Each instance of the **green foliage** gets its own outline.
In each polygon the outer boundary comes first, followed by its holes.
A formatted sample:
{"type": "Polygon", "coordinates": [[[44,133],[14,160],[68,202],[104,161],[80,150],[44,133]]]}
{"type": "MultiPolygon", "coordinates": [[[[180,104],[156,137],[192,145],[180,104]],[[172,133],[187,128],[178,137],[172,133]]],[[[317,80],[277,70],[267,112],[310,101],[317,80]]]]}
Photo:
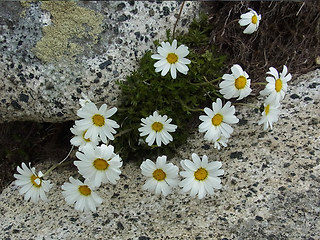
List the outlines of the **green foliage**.
{"type": "MultiPolygon", "coordinates": [[[[209,25],[207,17],[203,14],[200,19],[192,23],[187,34],[175,36],[179,45],[183,44],[189,47],[190,54],[186,57],[192,61],[188,66],[189,70],[187,75],[177,73],[177,79],[171,79],[170,71],[166,76],[162,77],[160,73],[156,73],[153,65],[156,61],[151,58],[152,52],[148,51],[141,59],[139,69],[126,78],[128,79],[123,82],[118,82],[122,91],[119,109],[116,118],[121,127],[122,132],[119,133],[114,142],[117,152],[121,155],[123,159],[136,159],[141,162],[145,158],[155,155],[164,155],[172,156],[179,145],[182,145],[195,127],[195,123],[201,110],[208,102],[208,100],[213,101],[220,95],[217,91],[217,84],[221,77],[224,64],[225,57],[216,52],[214,46],[209,45],[209,35],[213,27],[209,25]],[[159,147],[155,146],[149,147],[145,141],[145,137],[140,137],[138,129],[141,125],[141,118],[145,118],[152,114],[156,109],[160,115],[165,115],[173,119],[172,123],[178,126],[177,130],[172,135],[174,140],[167,145],[159,147]]],[[[172,40],[168,30],[168,41],[172,42],[172,40]]],[[[157,41],[155,44],[160,45],[157,41]]]]}

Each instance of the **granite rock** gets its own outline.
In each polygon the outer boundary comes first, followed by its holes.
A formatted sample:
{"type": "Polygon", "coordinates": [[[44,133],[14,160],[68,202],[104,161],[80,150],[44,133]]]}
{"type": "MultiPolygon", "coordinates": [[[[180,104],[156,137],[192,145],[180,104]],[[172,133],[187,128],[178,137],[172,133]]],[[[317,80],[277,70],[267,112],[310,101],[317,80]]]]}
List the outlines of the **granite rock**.
{"type": "MultiPolygon", "coordinates": [[[[119,89],[115,81],[123,81],[137,66],[140,58],[149,49],[155,50],[153,40],[166,40],[166,29],[172,29],[181,5],[180,1],[41,1],[23,1],[19,2],[11,1],[3,1],[0,7],[0,53],[0,123],[18,120],[30,120],[40,122],[58,122],[76,119],[75,113],[79,107],[78,100],[83,93],[96,103],[105,103],[111,107],[117,105],[119,89]]],[[[198,15],[199,2],[187,2],[178,25],[178,31],[187,31],[188,24],[198,15]]]]}
{"type": "MultiPolygon", "coordinates": [[[[256,125],[261,113],[246,106],[237,106],[236,113],[241,120],[241,124],[236,125],[227,147],[219,151],[203,139],[203,135],[195,131],[186,144],[179,149],[177,156],[168,160],[180,167],[179,161],[183,159],[190,159],[193,152],[208,156],[209,160],[220,160],[225,173],[222,179],[223,189],[215,191],[215,195],[199,200],[177,190],[173,194],[166,197],[158,197],[141,189],[145,179],[140,172],[139,166],[135,161],[123,165],[121,177],[117,185],[104,185],[97,191],[104,201],[96,213],[80,213],[65,203],[60,190],[61,185],[71,176],[78,177],[75,167],[65,166],[57,169],[49,176],[55,185],[48,195],[50,202],[36,205],[24,201],[13,184],[7,187],[0,196],[0,210],[2,217],[0,221],[2,239],[222,239],[269,239],[280,240],[307,239],[311,240],[320,239],[320,226],[319,222],[320,206],[320,135],[319,131],[320,123],[320,69],[290,81],[288,92],[283,102],[279,121],[274,124],[274,129],[264,132],[261,126],[256,125]]],[[[47,170],[54,162],[44,162],[36,166],[37,170],[47,170]]],[[[258,106],[262,103],[263,99],[249,101],[258,106]]]]}

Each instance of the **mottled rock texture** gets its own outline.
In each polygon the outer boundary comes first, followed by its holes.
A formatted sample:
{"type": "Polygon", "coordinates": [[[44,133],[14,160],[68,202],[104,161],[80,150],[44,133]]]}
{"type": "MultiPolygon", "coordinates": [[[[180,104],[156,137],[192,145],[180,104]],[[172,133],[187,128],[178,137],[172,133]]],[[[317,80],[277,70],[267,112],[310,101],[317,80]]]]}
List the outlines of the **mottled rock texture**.
{"type": "MultiPolygon", "coordinates": [[[[223,188],[212,195],[200,200],[191,198],[177,190],[166,198],[153,195],[141,189],[145,179],[141,174],[137,163],[129,162],[122,169],[122,175],[117,185],[104,185],[97,191],[105,200],[96,213],[79,213],[65,203],[60,190],[61,185],[71,176],[78,177],[75,167],[66,166],[56,169],[49,178],[56,184],[48,195],[50,202],[37,205],[24,201],[12,183],[0,196],[0,211],[2,215],[0,222],[1,239],[146,239],[237,239],[241,240],[254,239],[286,240],[301,239],[315,240],[320,238],[319,216],[320,212],[320,135],[319,131],[320,123],[320,69],[290,81],[288,92],[283,102],[279,121],[274,124],[274,129],[265,132],[257,124],[261,114],[248,106],[237,106],[236,114],[241,120],[235,127],[227,148],[219,151],[203,139],[203,134],[195,132],[189,139],[188,143],[180,148],[176,157],[168,160],[181,168],[179,162],[183,159],[191,159],[191,154],[195,152],[202,156],[206,154],[210,160],[220,160],[225,171],[222,181],[223,188]]],[[[53,163],[45,162],[36,166],[37,170],[47,170],[53,163]]],[[[264,100],[248,102],[259,106],[264,100]]]]}
{"type": "MultiPolygon", "coordinates": [[[[182,2],[170,1],[159,2],[151,1],[60,1],[25,2],[5,1],[1,3],[0,14],[0,112],[0,122],[20,120],[29,120],[41,122],[59,122],[69,120],[74,120],[76,111],[79,107],[78,100],[83,92],[95,103],[106,103],[110,106],[116,106],[119,90],[116,81],[123,81],[137,66],[140,58],[149,48],[154,49],[153,40],[166,40],[166,29],[172,29],[182,2]]],[[[188,2],[185,6],[177,29],[181,31],[186,31],[188,25],[198,13],[199,2],[188,2]]]]}

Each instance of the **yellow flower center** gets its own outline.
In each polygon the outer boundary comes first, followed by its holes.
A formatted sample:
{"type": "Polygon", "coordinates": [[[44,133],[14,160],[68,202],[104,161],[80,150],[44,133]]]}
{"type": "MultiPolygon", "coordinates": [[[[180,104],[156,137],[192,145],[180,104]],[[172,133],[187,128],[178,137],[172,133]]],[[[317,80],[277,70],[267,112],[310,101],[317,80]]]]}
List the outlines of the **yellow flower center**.
{"type": "Polygon", "coordinates": [[[276,92],[280,92],[282,88],[282,83],[281,79],[277,79],[275,82],[275,88],[276,92]]]}
{"type": "Polygon", "coordinates": [[[270,110],[270,104],[268,104],[265,108],[265,114],[268,115],[270,110]]]}
{"type": "Polygon", "coordinates": [[[98,158],[94,160],[93,165],[97,170],[106,170],[109,166],[108,162],[106,160],[99,158],[98,158]]]}
{"type": "Polygon", "coordinates": [[[152,125],[152,130],[157,131],[155,132],[160,132],[163,128],[163,124],[159,122],[154,122],[152,125]]]}
{"type": "Polygon", "coordinates": [[[169,63],[172,64],[176,63],[178,60],[178,56],[174,53],[170,53],[166,56],[168,57],[166,58],[169,63]]]}
{"type": "Polygon", "coordinates": [[[235,87],[238,89],[243,89],[246,85],[247,80],[246,77],[242,76],[238,77],[235,81],[235,87]]]}
{"type": "Polygon", "coordinates": [[[89,196],[91,193],[91,189],[86,185],[80,185],[78,189],[81,194],[85,196],[89,196]]]}
{"type": "Polygon", "coordinates": [[[256,15],[253,15],[252,18],[252,23],[255,24],[257,23],[258,19],[256,15]]]}
{"type": "Polygon", "coordinates": [[[33,185],[34,186],[40,188],[41,186],[41,180],[38,176],[32,175],[31,177],[31,181],[33,185]],[[36,180],[39,179],[40,183],[38,185],[36,181],[36,180]]]}
{"type": "Polygon", "coordinates": [[[166,177],[166,173],[161,169],[156,169],[153,173],[153,177],[158,181],[163,181],[166,177]]]}
{"type": "Polygon", "coordinates": [[[95,114],[92,118],[93,124],[100,127],[104,125],[105,123],[105,119],[102,115],[98,114],[95,114]]]}
{"type": "Polygon", "coordinates": [[[223,116],[222,115],[218,113],[219,114],[214,115],[214,117],[212,119],[212,124],[215,126],[219,126],[223,120],[223,116]]]}
{"type": "Polygon", "coordinates": [[[83,135],[82,136],[84,140],[84,141],[89,142],[91,142],[90,138],[85,138],[85,135],[87,131],[88,130],[84,131],[83,135]]]}
{"type": "Polygon", "coordinates": [[[199,181],[201,181],[205,180],[208,176],[208,172],[207,170],[203,168],[199,168],[194,174],[195,179],[199,181]]]}

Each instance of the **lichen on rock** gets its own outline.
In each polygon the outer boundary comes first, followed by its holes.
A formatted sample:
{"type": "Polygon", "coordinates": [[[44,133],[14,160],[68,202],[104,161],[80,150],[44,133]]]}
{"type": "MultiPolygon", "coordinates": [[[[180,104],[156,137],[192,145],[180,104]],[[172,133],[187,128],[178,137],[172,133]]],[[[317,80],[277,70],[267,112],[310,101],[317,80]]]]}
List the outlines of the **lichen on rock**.
{"type": "Polygon", "coordinates": [[[73,61],[77,55],[82,53],[84,49],[89,47],[98,42],[99,35],[103,29],[101,26],[103,19],[103,15],[87,8],[79,7],[76,3],[67,1],[43,1],[41,4],[41,9],[50,13],[51,15],[52,24],[43,27],[43,38],[39,41],[37,43],[34,49],[36,56],[44,62],[53,62],[63,59],[73,61]]]}
{"type": "MultiPolygon", "coordinates": [[[[158,3],[137,1],[133,2],[101,1],[43,1],[32,0],[23,2],[7,1],[0,4],[0,14],[3,21],[1,26],[0,75],[1,102],[0,107],[0,122],[17,121],[58,122],[77,119],[76,112],[79,107],[78,101],[82,93],[86,94],[95,103],[102,102],[112,107],[117,105],[120,91],[116,81],[123,81],[137,67],[138,61],[146,52],[154,48],[153,41],[165,39],[166,29],[174,24],[181,3],[174,1],[163,1],[160,6],[167,6],[170,10],[170,14],[165,16],[158,3]],[[154,15],[150,17],[149,10],[154,10],[154,15]],[[29,97],[27,102],[25,95],[29,97]]],[[[186,23],[178,26],[180,31],[187,31],[189,24],[198,13],[199,2],[191,2],[185,5],[181,22],[186,23]]]]}

